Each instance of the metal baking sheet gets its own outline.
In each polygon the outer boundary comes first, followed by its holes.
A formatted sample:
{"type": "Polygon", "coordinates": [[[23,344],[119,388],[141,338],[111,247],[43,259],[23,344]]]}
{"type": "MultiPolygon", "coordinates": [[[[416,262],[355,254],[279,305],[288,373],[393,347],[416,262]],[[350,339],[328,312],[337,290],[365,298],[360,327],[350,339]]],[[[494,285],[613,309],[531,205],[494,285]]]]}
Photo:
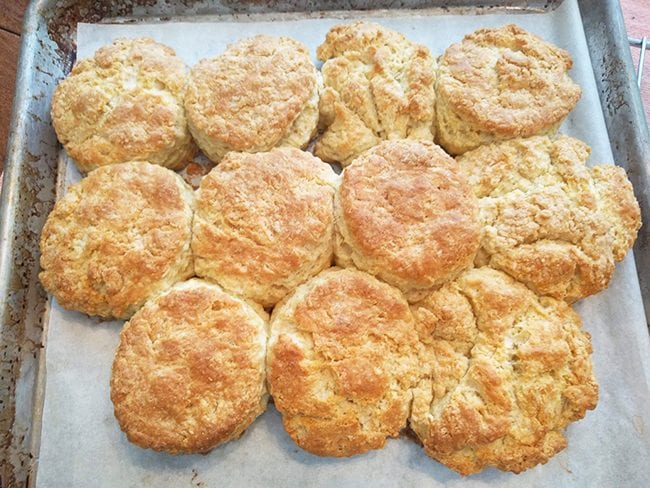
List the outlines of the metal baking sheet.
{"type": "MultiPolygon", "coordinates": [[[[148,484],[178,486],[193,478],[208,485],[255,486],[283,485],[358,486],[361,482],[377,486],[464,485],[474,486],[490,483],[506,486],[532,485],[595,486],[629,483],[638,486],[650,483],[650,465],[623,461],[650,452],[650,437],[643,430],[650,422],[650,398],[644,363],[649,348],[644,326],[644,314],[634,262],[630,255],[620,266],[609,290],[578,305],[586,327],[593,335],[595,371],[602,389],[599,408],[568,429],[569,447],[546,465],[517,476],[489,469],[466,480],[424,455],[420,447],[405,437],[388,442],[386,449],[348,459],[319,458],[302,451],[284,433],[278,413],[271,407],[240,439],[204,455],[175,457],[138,448],[128,443],[114,419],[109,394],[110,369],[122,322],[101,323],[84,315],[63,310],[54,303],[49,313],[44,404],[37,486],[122,486],[148,484]],[[616,326],[620,323],[632,324],[638,335],[616,326]]],[[[575,61],[572,76],[583,88],[583,97],[561,130],[588,142],[593,148],[592,161],[609,162],[613,160],[584,37],[579,25],[579,10],[576,1],[567,0],[557,10],[544,14],[469,16],[427,16],[394,14],[377,20],[428,46],[435,55],[476,28],[494,26],[513,21],[570,51],[575,61]]],[[[227,44],[257,33],[289,35],[304,42],[313,53],[337,18],[270,20],[263,15],[245,19],[215,19],[210,22],[184,22],[109,24],[78,24],[76,49],[81,59],[118,37],[150,36],[169,45],[190,65],[224,50],[227,44]]],[[[79,175],[65,158],[67,181],[76,181],[79,175]]]]}
{"type": "MultiPolygon", "coordinates": [[[[38,234],[53,201],[59,148],[49,122],[49,101],[55,83],[68,71],[76,55],[74,32],[77,21],[103,22],[108,17],[147,17],[166,20],[186,20],[188,12],[206,19],[205,15],[235,14],[227,20],[252,21],[264,19],[318,17],[330,15],[315,10],[358,9],[343,16],[381,15],[383,21],[396,15],[435,15],[451,12],[469,14],[533,11],[548,12],[534,17],[538,20],[549,14],[558,1],[538,1],[483,2],[481,8],[471,1],[423,2],[400,2],[400,10],[365,12],[370,3],[376,8],[393,7],[395,2],[333,1],[324,2],[270,1],[168,1],[130,0],[109,1],[33,0],[25,18],[14,111],[0,207],[0,315],[1,319],[0,428],[0,481],[2,486],[33,485],[37,474],[39,486],[100,486],[111,481],[101,473],[101,465],[116,452],[140,458],[136,465],[162,477],[162,485],[212,486],[239,482],[253,485],[347,484],[412,485],[458,484],[461,478],[420,454],[420,448],[405,439],[390,442],[386,450],[349,460],[322,460],[302,453],[284,434],[264,435],[280,429],[278,414],[271,409],[238,441],[204,456],[174,458],[141,450],[125,443],[108,408],[96,420],[112,432],[109,449],[84,452],[81,445],[71,446],[78,438],[64,435],[52,442],[64,448],[56,461],[72,474],[48,484],[38,465],[41,426],[44,386],[53,366],[45,367],[45,357],[57,352],[44,341],[43,324],[50,324],[45,295],[36,280],[38,234]],[[263,465],[257,460],[258,446],[266,438],[275,449],[263,465]],[[88,467],[95,468],[90,482],[77,476],[88,467]],[[235,448],[244,450],[249,456],[237,462],[235,448]],[[217,462],[220,474],[210,471],[217,462]],[[394,470],[395,464],[410,473],[394,470]]],[[[647,485],[647,415],[630,411],[647,405],[648,341],[641,324],[639,290],[630,290],[620,276],[633,276],[634,264],[629,257],[619,268],[611,291],[620,300],[597,302],[585,301],[580,312],[597,316],[586,325],[594,334],[596,370],[600,380],[612,379],[622,384],[614,391],[601,389],[601,403],[597,410],[569,429],[570,448],[546,465],[518,477],[490,470],[467,481],[482,484],[549,485],[547,476],[556,476],[551,485],[647,485]],[[590,462],[572,463],[576,443],[589,450],[590,462]],[[618,353],[598,359],[599,351],[613,348],[618,353]],[[604,417],[602,423],[589,420],[594,416],[604,417]],[[593,472],[594,465],[608,466],[593,472]]],[[[584,56],[583,24],[592,65],[583,66],[582,77],[592,69],[606,122],[616,161],[626,167],[648,222],[648,133],[633,75],[620,9],[616,1],[578,0],[579,15],[572,0],[570,20],[562,11],[555,27],[572,29],[584,56]]],[[[77,357],[57,367],[60,374],[69,379],[71,391],[93,382],[107,382],[112,352],[104,348],[83,350],[82,344],[76,344],[77,357]],[[82,382],[68,371],[74,365],[88,371],[82,382]]],[[[79,314],[62,312],[70,332],[89,331],[106,342],[116,341],[115,326],[78,324],[79,314]]],[[[117,485],[140,486],[154,483],[152,476],[133,476],[132,465],[125,464],[122,478],[113,479],[117,485]]],[[[650,262],[647,249],[648,233],[643,227],[635,249],[637,263],[650,262]]],[[[444,23],[458,20],[447,16],[441,25],[434,16],[426,28],[442,38],[444,23]]],[[[61,417],[65,421],[84,409],[87,399],[78,390],[78,404],[61,417]]],[[[641,283],[645,286],[649,266],[639,266],[641,283]]],[[[603,140],[608,137],[599,130],[591,136],[603,140]]],[[[526,25],[519,15],[507,19],[526,25]]],[[[86,430],[86,442],[97,433],[86,430]]],[[[414,37],[412,30],[402,29],[410,37],[414,37]]],[[[590,120],[584,130],[590,132],[590,120]]]]}

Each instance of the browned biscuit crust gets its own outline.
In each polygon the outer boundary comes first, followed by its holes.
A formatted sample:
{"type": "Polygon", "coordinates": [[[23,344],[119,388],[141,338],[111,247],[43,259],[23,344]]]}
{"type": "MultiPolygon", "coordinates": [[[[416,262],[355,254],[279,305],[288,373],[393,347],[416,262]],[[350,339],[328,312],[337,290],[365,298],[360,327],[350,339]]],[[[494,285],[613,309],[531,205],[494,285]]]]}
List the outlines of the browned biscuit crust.
{"type": "Polygon", "coordinates": [[[39,277],[46,290],[51,293],[63,307],[106,318],[129,318],[149,297],[194,274],[190,246],[194,196],[192,191],[179,176],[170,170],[144,162],[129,162],[99,168],[75,185],[56,203],[43,228],[40,243],[40,263],[42,270],[39,277]]]}
{"type": "Polygon", "coordinates": [[[410,425],[422,441],[427,454],[463,475],[475,473],[488,466],[517,473],[544,462],[567,446],[563,431],[568,424],[582,418],[588,410],[595,408],[599,390],[592,373],[590,335],[582,330],[579,316],[564,302],[547,297],[537,297],[533,292],[503,273],[489,268],[471,269],[412,307],[422,346],[420,362],[423,378],[415,390],[410,425]]]}
{"type": "Polygon", "coordinates": [[[200,147],[210,159],[218,163],[228,151],[260,152],[269,150],[276,146],[305,147],[316,129],[318,114],[317,108],[320,79],[307,49],[303,44],[288,37],[272,37],[260,35],[231,44],[224,53],[214,58],[202,60],[192,68],[185,96],[185,106],[192,133],[200,147]]]}
{"type": "Polygon", "coordinates": [[[383,142],[360,156],[345,170],[335,203],[337,238],[335,252],[337,265],[358,267],[401,289],[410,301],[420,298],[433,287],[452,279],[463,270],[472,265],[479,241],[478,211],[477,202],[467,184],[458,171],[456,162],[433,143],[402,140],[383,142]]]}
{"type": "Polygon", "coordinates": [[[147,303],[123,328],[113,364],[111,380],[111,396],[117,420],[130,441],[142,447],[175,454],[207,452],[218,445],[236,438],[265,410],[268,397],[265,385],[265,354],[268,317],[261,308],[229,295],[216,285],[194,279],[176,285],[147,303]]]}
{"type": "Polygon", "coordinates": [[[285,430],[299,446],[312,453],[324,456],[349,456],[384,447],[386,437],[395,437],[405,425],[411,402],[410,390],[416,379],[415,349],[417,340],[412,317],[406,302],[397,290],[362,272],[333,268],[327,270],[300,287],[273,310],[267,359],[268,383],[277,408],[282,413],[285,430]]]}
{"type": "Polygon", "coordinates": [[[640,225],[640,211],[631,186],[622,169],[611,166],[585,167],[590,150],[584,142],[562,135],[554,139],[540,136],[526,139],[519,139],[481,147],[458,158],[461,171],[468,179],[479,202],[481,226],[481,246],[476,259],[476,266],[488,265],[506,272],[539,293],[571,302],[596,293],[607,287],[614,271],[615,261],[621,260],[633,243],[640,225]]]}
{"type": "Polygon", "coordinates": [[[624,169],[618,166],[610,165],[598,165],[590,168],[590,174],[599,198],[599,209],[605,215],[604,219],[607,223],[613,240],[612,245],[613,256],[615,261],[622,261],[627,253],[632,247],[636,239],[638,231],[641,226],[641,217],[639,204],[635,197],[632,185],[624,169]]]}
{"type": "Polygon", "coordinates": [[[468,35],[459,43],[451,45],[440,58],[436,86],[436,117],[437,135],[436,142],[452,154],[459,154],[487,143],[502,140],[555,132],[561,122],[577,103],[582,91],[570,78],[567,73],[573,63],[568,53],[511,23],[500,28],[480,29],[468,35]]]}
{"type": "Polygon", "coordinates": [[[333,253],[333,195],[339,179],[331,167],[309,153],[293,148],[277,148],[269,152],[252,154],[232,152],[202,180],[197,196],[197,210],[194,221],[192,245],[197,275],[217,282],[229,291],[250,298],[266,307],[270,307],[301,283],[331,265],[333,253]]]}
{"type": "Polygon", "coordinates": [[[325,62],[322,68],[325,87],[320,103],[321,121],[324,130],[315,147],[315,154],[326,161],[347,165],[358,155],[383,140],[401,139],[405,138],[432,141],[434,133],[434,99],[435,61],[426,47],[407,40],[402,34],[374,23],[359,21],[335,26],[328,32],[325,42],[317,49],[317,57],[325,62]]]}
{"type": "Polygon", "coordinates": [[[74,67],[70,75],[59,84],[54,93],[52,103],[52,121],[58,137],[81,171],[87,172],[101,166],[135,160],[146,161],[174,169],[184,167],[196,152],[186,121],[183,105],[183,93],[188,69],[173,50],[148,38],[132,39],[119,39],[97,50],[93,57],[79,61],[74,67]]]}

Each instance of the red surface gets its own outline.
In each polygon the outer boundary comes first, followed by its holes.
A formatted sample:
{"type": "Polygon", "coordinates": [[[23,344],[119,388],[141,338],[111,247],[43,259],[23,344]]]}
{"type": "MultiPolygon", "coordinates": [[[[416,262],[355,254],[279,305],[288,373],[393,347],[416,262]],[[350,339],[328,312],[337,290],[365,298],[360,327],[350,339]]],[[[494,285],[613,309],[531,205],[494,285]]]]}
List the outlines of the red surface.
{"type": "MultiPolygon", "coordinates": [[[[639,38],[645,36],[650,38],[650,0],[620,0],[624,15],[626,27],[629,36],[639,38]]],[[[646,116],[646,120],[650,122],[650,49],[646,51],[644,72],[641,88],[641,93],[644,105],[646,116]]],[[[636,67],[638,63],[640,49],[631,46],[632,56],[636,67]]]]}

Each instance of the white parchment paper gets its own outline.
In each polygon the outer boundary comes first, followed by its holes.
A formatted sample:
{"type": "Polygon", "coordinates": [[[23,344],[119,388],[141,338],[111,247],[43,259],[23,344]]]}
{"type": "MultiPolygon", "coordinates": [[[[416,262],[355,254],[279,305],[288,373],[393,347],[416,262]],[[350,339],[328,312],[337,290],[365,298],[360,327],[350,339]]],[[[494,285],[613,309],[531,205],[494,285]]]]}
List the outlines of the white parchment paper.
{"type": "MultiPolygon", "coordinates": [[[[109,395],[109,380],[113,355],[122,322],[100,322],[78,313],[64,311],[54,302],[49,316],[46,363],[46,380],[42,435],[37,475],[38,487],[75,487],[294,486],[301,487],[414,486],[599,487],[650,487],[650,400],[648,379],[650,348],[633,258],[631,254],[619,265],[609,290],[581,302],[577,307],[593,340],[595,372],[600,385],[600,400],[597,409],[568,429],[569,447],[547,463],[517,476],[491,469],[465,479],[424,455],[420,447],[406,437],[388,441],[385,449],[347,459],[318,458],[299,449],[283,431],[279,414],[272,406],[240,438],[205,455],[172,456],[138,448],[127,441],[114,418],[109,395]]],[[[583,88],[582,98],[563,126],[561,131],[586,141],[593,149],[591,163],[613,162],[576,0],[566,0],[558,10],[543,14],[380,18],[380,22],[429,47],[436,57],[449,45],[475,29],[514,22],[571,52],[575,63],[571,75],[583,88]]],[[[81,59],[118,37],[149,36],[171,46],[189,65],[222,52],[227,44],[258,33],[291,36],[304,42],[314,53],[329,28],[341,19],[328,19],[273,22],[250,20],[239,22],[78,25],[78,54],[81,59]]],[[[71,164],[65,173],[69,182],[80,178],[71,164]]]]}

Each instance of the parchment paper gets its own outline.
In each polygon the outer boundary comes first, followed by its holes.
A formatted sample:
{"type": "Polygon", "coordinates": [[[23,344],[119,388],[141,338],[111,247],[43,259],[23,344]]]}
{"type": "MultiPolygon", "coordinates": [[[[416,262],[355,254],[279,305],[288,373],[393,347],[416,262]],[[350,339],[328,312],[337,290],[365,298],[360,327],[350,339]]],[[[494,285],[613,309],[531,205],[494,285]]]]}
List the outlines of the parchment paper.
{"type": "MultiPolygon", "coordinates": [[[[600,385],[599,407],[568,428],[569,447],[547,463],[517,476],[491,469],[465,479],[424,455],[420,447],[406,437],[388,441],[385,449],[347,459],[318,458],[300,450],[282,430],[280,416],[272,405],[240,438],[205,455],[172,456],[141,449],[128,442],[115,421],[109,396],[109,380],[114,350],[117,344],[121,322],[100,322],[78,313],[65,311],[53,302],[48,324],[46,389],[37,483],[38,487],[241,486],[353,487],[362,486],[459,486],[650,487],[650,401],[648,377],[649,341],[632,254],[619,264],[610,288],[576,306],[593,338],[593,362],[600,385]]],[[[427,45],[435,56],[474,29],[514,22],[571,52],[575,63],[571,75],[584,88],[581,101],[565,123],[561,131],[586,141],[594,149],[590,162],[613,162],[576,0],[566,0],[558,10],[544,14],[381,18],[377,21],[402,32],[411,39],[427,45]]],[[[329,27],[341,20],[328,18],[315,20],[264,22],[173,23],[78,26],[78,57],[88,57],[99,47],[118,37],[150,36],[170,46],[190,65],[202,58],[218,55],[227,44],[258,33],[293,36],[306,44],[314,54],[329,27]]],[[[80,178],[71,165],[66,172],[68,182],[80,178]]]]}

